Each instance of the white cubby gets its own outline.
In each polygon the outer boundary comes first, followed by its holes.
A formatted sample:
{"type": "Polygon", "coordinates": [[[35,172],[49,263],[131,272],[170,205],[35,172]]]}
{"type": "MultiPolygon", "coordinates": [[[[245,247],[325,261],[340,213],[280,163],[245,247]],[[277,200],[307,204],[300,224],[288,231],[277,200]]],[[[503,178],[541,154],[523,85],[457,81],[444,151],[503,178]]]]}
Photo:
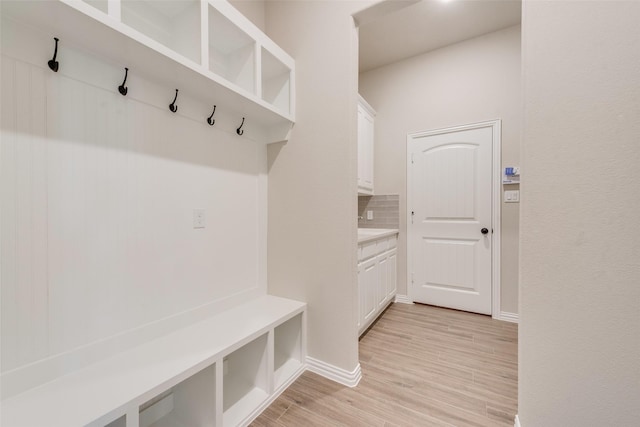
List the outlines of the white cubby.
{"type": "Polygon", "coordinates": [[[155,1],[133,0],[121,0],[121,19],[123,23],[190,60],[200,64],[201,42],[200,29],[201,22],[200,15],[201,6],[199,0],[171,0],[155,1]]]}
{"type": "Polygon", "coordinates": [[[261,52],[262,64],[262,73],[261,77],[262,91],[262,99],[272,105],[276,108],[288,114],[290,112],[291,104],[290,95],[291,97],[291,69],[263,47],[261,52]]]}
{"type": "Polygon", "coordinates": [[[94,7],[102,12],[106,14],[108,13],[108,0],[82,0],[86,3],[94,7]]]}
{"type": "Polygon", "coordinates": [[[276,388],[281,386],[302,367],[304,358],[302,348],[303,350],[302,336],[303,324],[302,313],[276,327],[274,330],[274,384],[276,388]]]}
{"type": "Polygon", "coordinates": [[[208,9],[209,39],[209,67],[211,71],[252,94],[256,93],[256,41],[242,30],[219,11],[210,5],[208,9]]]}
{"type": "Polygon", "coordinates": [[[267,358],[268,354],[268,335],[264,334],[225,357],[223,361],[223,426],[236,426],[243,420],[257,407],[268,398],[269,394],[267,358]]]}
{"type": "Polygon", "coordinates": [[[140,406],[139,411],[139,427],[172,427],[176,426],[189,427],[212,426],[216,425],[216,380],[215,363],[195,374],[140,406]]]}
{"type": "Polygon", "coordinates": [[[126,418],[125,414],[117,419],[106,425],[105,427],[126,427],[127,425],[126,418]]]}

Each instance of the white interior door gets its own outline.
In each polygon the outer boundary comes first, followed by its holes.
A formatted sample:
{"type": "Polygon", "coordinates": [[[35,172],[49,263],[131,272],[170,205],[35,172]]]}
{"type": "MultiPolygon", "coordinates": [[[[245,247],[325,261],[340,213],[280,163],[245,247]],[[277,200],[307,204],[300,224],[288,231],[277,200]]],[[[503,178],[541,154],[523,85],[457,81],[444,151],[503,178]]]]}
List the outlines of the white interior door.
{"type": "Polygon", "coordinates": [[[493,138],[496,131],[492,123],[410,135],[408,141],[408,263],[412,299],[418,302],[491,315],[492,289],[492,166],[493,138]]]}

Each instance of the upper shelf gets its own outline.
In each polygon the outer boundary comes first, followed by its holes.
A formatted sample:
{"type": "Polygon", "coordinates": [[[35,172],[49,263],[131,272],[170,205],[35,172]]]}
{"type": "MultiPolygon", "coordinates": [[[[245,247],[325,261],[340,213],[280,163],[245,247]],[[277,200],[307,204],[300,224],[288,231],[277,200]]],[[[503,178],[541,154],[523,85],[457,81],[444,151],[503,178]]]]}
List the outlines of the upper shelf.
{"type": "Polygon", "coordinates": [[[262,130],[261,137],[268,143],[286,140],[295,119],[294,81],[295,61],[245,17],[225,0],[54,0],[50,1],[2,1],[2,12],[59,37],[62,45],[76,46],[128,67],[139,75],[180,90],[209,104],[216,104],[230,112],[236,112],[262,130]]]}

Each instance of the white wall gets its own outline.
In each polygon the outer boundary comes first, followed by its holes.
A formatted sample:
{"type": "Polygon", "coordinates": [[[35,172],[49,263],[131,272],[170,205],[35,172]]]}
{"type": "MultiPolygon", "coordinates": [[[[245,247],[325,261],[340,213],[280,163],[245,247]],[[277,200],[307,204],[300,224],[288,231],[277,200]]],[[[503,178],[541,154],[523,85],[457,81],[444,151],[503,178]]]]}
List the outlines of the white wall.
{"type": "Polygon", "coordinates": [[[554,2],[525,1],[523,21],[523,70],[524,87],[523,174],[521,216],[521,290],[519,340],[519,417],[523,427],[600,426],[636,426],[640,419],[640,226],[638,219],[640,208],[640,79],[640,3],[636,1],[554,2]]]}
{"type": "MultiPolygon", "coordinates": [[[[360,74],[359,92],[376,109],[374,182],[376,194],[400,194],[400,228],[398,261],[399,265],[398,294],[407,294],[406,223],[406,136],[410,133],[502,118],[502,163],[506,166],[518,165],[521,127],[520,68],[520,25],[466,41],[360,74]]],[[[501,311],[518,313],[518,204],[502,204],[501,311]]]]}
{"type": "Polygon", "coordinates": [[[356,282],[357,214],[356,186],[357,180],[356,161],[357,37],[351,13],[364,7],[364,3],[312,1],[297,2],[285,1],[269,1],[266,5],[267,34],[296,60],[296,90],[297,96],[296,123],[287,144],[269,145],[268,293],[308,301],[308,351],[309,356],[351,372],[358,366],[356,282]]]}
{"type": "Polygon", "coordinates": [[[2,50],[1,234],[2,336],[3,391],[5,395],[62,373],[158,333],[165,333],[185,322],[252,295],[266,292],[266,230],[259,229],[266,215],[265,197],[266,147],[221,129],[223,122],[212,128],[204,122],[211,106],[200,104],[181,91],[178,114],[171,113],[167,107],[173,96],[174,87],[161,87],[142,79],[132,70],[128,79],[129,95],[123,98],[117,91],[124,69],[63,45],[59,53],[60,72],[52,73],[45,64],[52,50],[52,38],[33,29],[3,21],[2,50]],[[206,210],[206,229],[193,229],[193,208],[206,210]]]}

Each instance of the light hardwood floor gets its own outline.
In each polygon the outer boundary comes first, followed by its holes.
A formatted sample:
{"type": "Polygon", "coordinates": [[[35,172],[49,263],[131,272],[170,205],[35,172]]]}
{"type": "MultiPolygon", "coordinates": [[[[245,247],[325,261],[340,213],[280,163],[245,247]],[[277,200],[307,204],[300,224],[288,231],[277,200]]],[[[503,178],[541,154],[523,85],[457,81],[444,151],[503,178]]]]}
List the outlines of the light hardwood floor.
{"type": "Polygon", "coordinates": [[[486,316],[423,305],[392,304],[373,327],[361,338],[359,346],[363,377],[357,387],[349,388],[309,372],[304,373],[270,406],[250,425],[255,426],[368,426],[512,426],[517,409],[517,325],[494,320],[486,316]]]}

